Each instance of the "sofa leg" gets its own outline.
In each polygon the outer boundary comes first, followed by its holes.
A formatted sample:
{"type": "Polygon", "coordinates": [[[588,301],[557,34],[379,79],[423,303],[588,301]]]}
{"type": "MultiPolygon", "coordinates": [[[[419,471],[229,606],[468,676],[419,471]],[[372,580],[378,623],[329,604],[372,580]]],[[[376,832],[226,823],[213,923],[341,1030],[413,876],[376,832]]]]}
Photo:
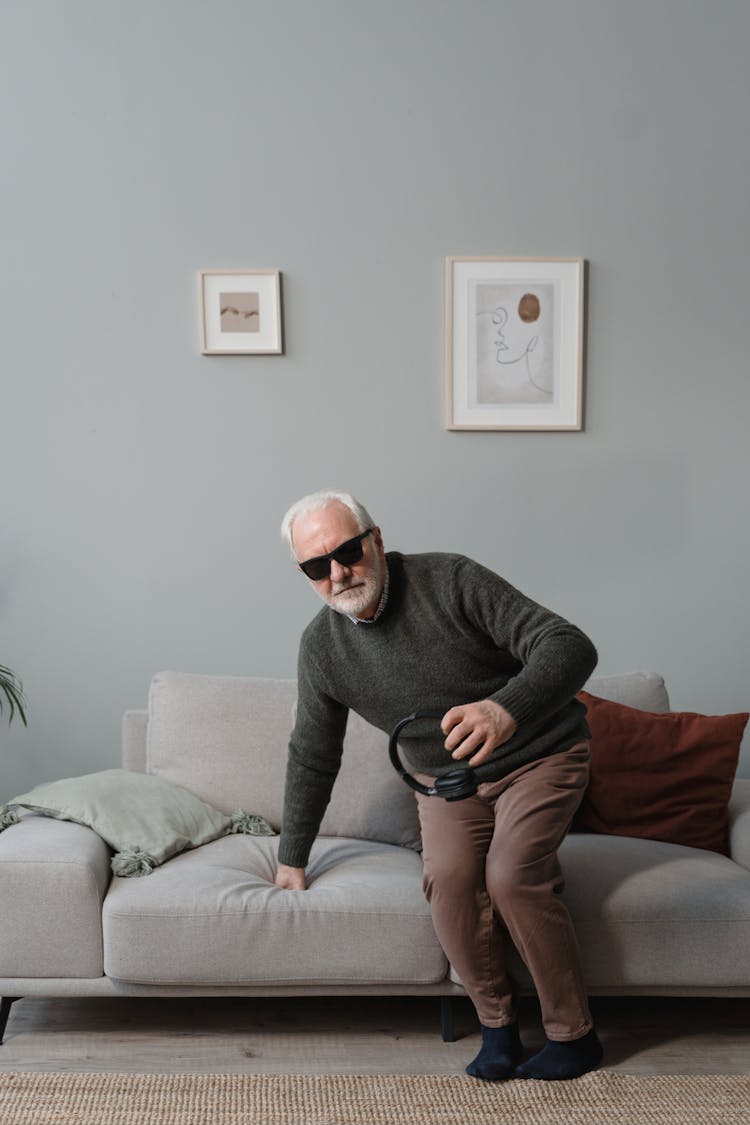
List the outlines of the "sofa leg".
{"type": "Polygon", "coordinates": [[[10,1013],[11,1005],[20,998],[18,997],[0,997],[0,1045],[2,1044],[5,1030],[10,1013]]]}
{"type": "Polygon", "coordinates": [[[453,1014],[453,1008],[452,997],[448,996],[444,996],[440,998],[441,1010],[441,1020],[442,1038],[444,1042],[454,1042],[453,1014]]]}

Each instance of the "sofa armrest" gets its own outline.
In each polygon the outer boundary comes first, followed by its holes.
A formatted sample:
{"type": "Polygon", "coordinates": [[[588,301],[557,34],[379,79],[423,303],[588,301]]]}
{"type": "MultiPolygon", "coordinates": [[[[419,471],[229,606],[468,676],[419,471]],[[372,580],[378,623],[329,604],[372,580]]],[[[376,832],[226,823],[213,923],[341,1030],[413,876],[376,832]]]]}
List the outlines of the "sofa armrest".
{"type": "Polygon", "coordinates": [[[739,864],[750,870],[750,778],[736,778],[734,784],[729,804],[729,845],[731,858],[739,864]]]}
{"type": "Polygon", "coordinates": [[[96,977],[103,974],[102,927],[101,921],[102,905],[111,877],[110,865],[111,851],[100,837],[86,826],[24,812],[18,822],[0,833],[0,977],[96,977]]]}

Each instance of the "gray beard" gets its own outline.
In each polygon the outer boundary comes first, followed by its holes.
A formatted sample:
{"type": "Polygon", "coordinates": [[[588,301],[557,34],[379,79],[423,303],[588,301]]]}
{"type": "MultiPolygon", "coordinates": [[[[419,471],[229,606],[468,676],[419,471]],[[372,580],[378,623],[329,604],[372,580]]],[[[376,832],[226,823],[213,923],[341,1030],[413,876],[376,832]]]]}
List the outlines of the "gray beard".
{"type": "Polygon", "coordinates": [[[384,566],[375,568],[372,573],[352,587],[339,584],[338,588],[334,587],[330,596],[321,595],[328,606],[335,611],[346,616],[357,617],[369,609],[375,610],[382,586],[384,575],[384,566]],[[350,590],[348,594],[342,591],[350,590]]]}

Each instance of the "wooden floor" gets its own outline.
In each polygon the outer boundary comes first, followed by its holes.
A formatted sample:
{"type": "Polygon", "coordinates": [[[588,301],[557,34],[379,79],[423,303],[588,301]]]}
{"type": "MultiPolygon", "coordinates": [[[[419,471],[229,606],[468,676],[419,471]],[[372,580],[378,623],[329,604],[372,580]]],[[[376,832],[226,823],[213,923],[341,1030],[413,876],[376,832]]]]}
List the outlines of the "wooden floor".
{"type": "MultiPolygon", "coordinates": [[[[376,1074],[381,1073],[458,1074],[475,1054],[479,1044],[478,1024],[469,1001],[455,1000],[455,1042],[445,1043],[441,1040],[438,999],[362,998],[252,999],[23,999],[13,1005],[0,1055],[1,1071],[80,1071],[150,1073],[376,1074]]],[[[750,1073],[750,1000],[651,998],[593,998],[592,1010],[605,1050],[605,1068],[633,1074],[750,1073]]],[[[536,1000],[522,1000],[520,1019],[525,1047],[533,1049],[542,1042],[536,1000]]]]}

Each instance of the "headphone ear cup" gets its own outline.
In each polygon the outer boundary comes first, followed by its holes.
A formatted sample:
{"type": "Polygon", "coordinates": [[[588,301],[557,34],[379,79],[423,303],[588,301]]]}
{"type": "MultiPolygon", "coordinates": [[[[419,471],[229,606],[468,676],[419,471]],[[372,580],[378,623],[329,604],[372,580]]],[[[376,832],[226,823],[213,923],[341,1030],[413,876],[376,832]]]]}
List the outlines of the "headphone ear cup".
{"type": "Polygon", "coordinates": [[[439,710],[420,710],[398,721],[391,732],[389,739],[389,755],[392,765],[407,785],[415,791],[428,796],[439,796],[448,801],[460,800],[474,795],[477,791],[479,782],[475,773],[470,767],[457,767],[436,778],[434,786],[429,788],[421,783],[406,770],[399,759],[398,750],[398,737],[402,728],[416,719],[428,718],[437,719],[442,717],[443,712],[439,710]]]}
{"type": "Polygon", "coordinates": [[[460,767],[438,777],[435,782],[434,789],[435,795],[443,797],[446,801],[454,801],[464,799],[475,794],[478,788],[478,781],[476,775],[470,767],[460,767]]]}

